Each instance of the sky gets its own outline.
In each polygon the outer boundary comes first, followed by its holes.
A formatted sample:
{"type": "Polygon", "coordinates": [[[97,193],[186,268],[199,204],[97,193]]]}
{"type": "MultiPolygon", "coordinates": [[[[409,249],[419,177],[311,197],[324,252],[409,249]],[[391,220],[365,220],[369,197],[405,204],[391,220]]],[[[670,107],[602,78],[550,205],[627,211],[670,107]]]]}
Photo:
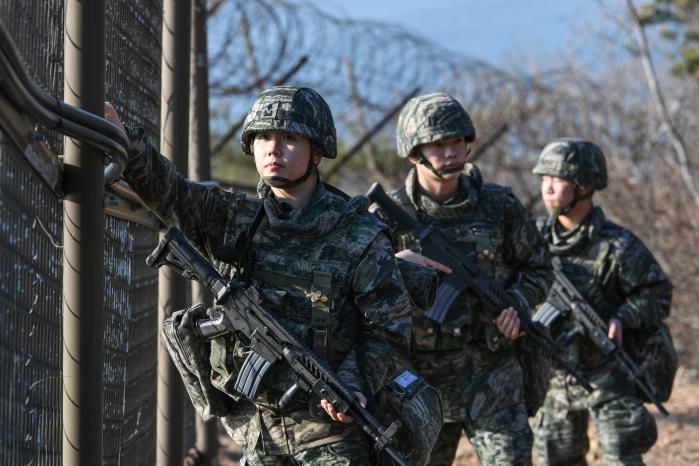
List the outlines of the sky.
{"type": "Polygon", "coordinates": [[[502,65],[513,58],[520,49],[526,51],[527,56],[539,60],[576,46],[576,37],[584,33],[585,25],[599,14],[599,8],[594,0],[432,0],[428,1],[398,0],[314,0],[315,4],[326,11],[359,19],[371,19],[397,23],[453,51],[497,65],[502,65]]]}

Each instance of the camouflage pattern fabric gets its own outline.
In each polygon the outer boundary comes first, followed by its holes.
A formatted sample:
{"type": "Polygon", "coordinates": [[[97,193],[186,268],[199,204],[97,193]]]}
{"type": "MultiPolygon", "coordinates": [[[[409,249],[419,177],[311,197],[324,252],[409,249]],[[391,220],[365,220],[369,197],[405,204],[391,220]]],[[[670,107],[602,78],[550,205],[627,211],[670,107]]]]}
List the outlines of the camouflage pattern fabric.
{"type": "MultiPolygon", "coordinates": [[[[256,260],[255,270],[283,277],[277,281],[251,280],[265,298],[265,306],[278,317],[287,328],[312,347],[314,331],[311,322],[318,318],[327,323],[327,361],[351,390],[362,391],[353,344],[360,333],[367,344],[367,376],[370,390],[378,391],[397,370],[396,355],[407,354],[409,346],[411,305],[389,241],[383,232],[385,227],[366,211],[368,200],[362,197],[349,200],[327,190],[320,182],[307,206],[294,210],[279,202],[270,193],[264,201],[233,191],[227,192],[190,181],[177,173],[175,167],[137,133],[130,132],[134,141],[125,176],[130,185],[141,198],[168,226],[178,224],[185,235],[204,255],[211,259],[222,274],[232,275],[231,254],[241,233],[247,230],[261,207],[267,213],[252,241],[256,260]],[[296,281],[313,282],[316,276],[330,277],[329,288],[310,292],[293,286],[296,281]]],[[[278,413],[271,408],[293,380],[290,368],[280,365],[269,370],[255,403],[239,399],[234,412],[221,420],[227,430],[243,447],[246,455],[295,455],[305,450],[351,438],[356,430],[353,426],[332,421],[326,416],[320,419],[311,419],[307,400],[302,396],[289,412],[278,413]]],[[[224,359],[229,381],[247,353],[246,341],[228,340],[224,359]]],[[[224,389],[230,386],[224,377],[219,377],[218,386],[224,389]]]]}
{"type": "MultiPolygon", "coordinates": [[[[485,464],[501,464],[487,459],[499,456],[496,451],[518,451],[518,457],[530,458],[531,443],[514,440],[524,432],[530,433],[526,415],[504,419],[499,417],[501,412],[526,412],[524,399],[522,370],[513,351],[514,343],[504,338],[472,292],[465,292],[454,303],[441,326],[425,317],[422,311],[415,310],[413,316],[413,332],[414,344],[411,360],[420,374],[439,391],[442,397],[445,422],[462,424],[467,432],[471,431],[473,438],[489,437],[488,431],[481,431],[479,426],[487,426],[495,431],[512,433],[503,437],[513,441],[507,448],[499,442],[494,451],[486,441],[479,453],[485,464]],[[527,451],[517,450],[523,445],[527,451]]],[[[403,188],[388,194],[406,210],[414,212],[420,221],[442,229],[446,235],[454,238],[465,256],[475,259],[480,270],[495,281],[501,283],[524,308],[530,309],[544,299],[552,278],[547,248],[529,215],[509,189],[485,182],[474,165],[467,165],[458,190],[452,199],[439,205],[418,190],[415,171],[411,171],[403,188]]],[[[395,250],[410,249],[420,253],[419,244],[410,234],[391,224],[395,250]]],[[[381,218],[389,221],[381,209],[374,211],[381,218]]],[[[447,448],[443,445],[434,448],[435,454],[447,448]]]]}
{"type": "Polygon", "coordinates": [[[200,302],[189,308],[177,311],[170,317],[163,322],[161,330],[162,340],[171,356],[174,364],[181,375],[187,392],[197,412],[203,419],[208,421],[213,417],[224,417],[235,410],[235,403],[217,388],[212,381],[212,369],[209,363],[211,355],[211,346],[198,337],[196,327],[196,320],[207,317],[206,306],[200,302]]]}
{"type": "Polygon", "coordinates": [[[341,442],[308,449],[289,456],[275,456],[256,453],[241,459],[240,466],[291,466],[298,465],[349,466],[368,466],[372,464],[369,455],[370,449],[361,432],[356,432],[356,436],[341,442]]]}
{"type": "Polygon", "coordinates": [[[448,466],[453,463],[461,435],[462,429],[474,448],[482,465],[513,466],[531,466],[532,434],[527,421],[527,414],[519,403],[498,411],[493,416],[469,422],[457,423],[445,423],[443,427],[430,459],[430,466],[448,466]]]}
{"type": "MultiPolygon", "coordinates": [[[[427,465],[443,424],[441,401],[440,395],[435,388],[431,386],[411,368],[401,372],[378,394],[376,415],[381,419],[398,419],[402,424],[398,430],[395,439],[397,449],[411,466],[423,466],[427,465]]],[[[385,452],[377,453],[373,462],[374,466],[393,466],[396,462],[385,452]]]]}
{"type": "MultiPolygon", "coordinates": [[[[606,389],[598,389],[590,395],[565,373],[559,370],[552,379],[549,392],[544,405],[539,411],[533,423],[535,434],[535,450],[537,457],[543,465],[556,466],[571,466],[586,465],[585,456],[589,448],[589,441],[587,437],[588,422],[591,417],[599,438],[603,452],[603,466],[632,466],[643,465],[642,455],[655,443],[657,436],[656,424],[653,417],[643,405],[642,401],[633,395],[624,395],[617,392],[612,395],[606,389]],[[600,397],[606,401],[599,402],[600,397]]],[[[621,373],[615,377],[624,377],[621,373]]]]}
{"type": "MultiPolygon", "coordinates": [[[[640,455],[655,443],[656,431],[655,422],[645,408],[634,387],[616,367],[613,361],[602,354],[587,337],[578,336],[567,349],[566,358],[578,366],[596,390],[589,394],[558,370],[552,381],[544,407],[540,410],[535,423],[535,442],[537,455],[548,464],[584,464],[584,455],[588,447],[586,433],[588,418],[590,414],[600,436],[606,464],[643,464],[640,455]]],[[[637,340],[636,333],[655,326],[669,315],[672,287],[668,278],[643,243],[629,231],[607,220],[601,208],[594,207],[579,226],[566,232],[551,218],[539,219],[538,224],[549,243],[552,254],[560,257],[564,272],[605,322],[615,317],[622,322],[624,346],[628,350],[637,340]]],[[[572,329],[573,323],[566,319],[559,319],[551,329],[554,336],[572,329]]]]}
{"type": "Polygon", "coordinates": [[[275,86],[262,92],[255,101],[244,122],[241,137],[241,145],[244,153],[252,156],[252,140],[255,133],[260,131],[281,130],[304,135],[319,145],[323,150],[325,157],[335,158],[337,154],[336,132],[331,111],[323,98],[313,89],[303,87],[275,86]]]}
{"type": "Polygon", "coordinates": [[[596,145],[586,140],[574,138],[562,138],[553,141],[544,148],[533,170],[533,174],[553,176],[572,180],[577,185],[588,190],[601,190],[607,187],[607,172],[603,151],[596,145]]]}
{"type": "Polygon", "coordinates": [[[430,308],[435,298],[438,285],[438,276],[436,272],[433,268],[424,266],[410,262],[400,258],[396,259],[405,284],[413,303],[414,307],[425,310],[430,308]]]}
{"type": "Polygon", "coordinates": [[[471,118],[458,101],[445,93],[433,93],[415,97],[409,100],[399,114],[396,136],[398,155],[403,158],[408,157],[418,145],[460,136],[464,136],[467,143],[475,139],[476,131],[471,118]]]}

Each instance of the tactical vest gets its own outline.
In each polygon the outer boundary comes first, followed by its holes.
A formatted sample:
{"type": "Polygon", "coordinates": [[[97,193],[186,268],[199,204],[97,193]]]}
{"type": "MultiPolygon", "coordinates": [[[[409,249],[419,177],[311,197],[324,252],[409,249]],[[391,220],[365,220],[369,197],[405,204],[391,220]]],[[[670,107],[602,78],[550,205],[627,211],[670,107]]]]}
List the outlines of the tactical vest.
{"type": "MultiPolygon", "coordinates": [[[[491,194],[486,191],[498,189],[493,185],[485,184],[478,205],[455,218],[437,219],[427,216],[417,210],[407,194],[405,186],[389,193],[393,200],[412,216],[422,222],[440,228],[447,237],[453,238],[463,253],[475,258],[479,269],[485,274],[497,281],[506,282],[512,271],[504,262],[503,252],[505,216],[503,209],[490,209],[486,216],[482,205],[491,194]]],[[[455,301],[444,322],[441,326],[425,317],[414,318],[413,331],[417,351],[442,351],[462,348],[470,341],[485,341],[491,349],[500,349],[512,346],[499,334],[492,322],[492,318],[480,310],[480,300],[474,295],[466,291],[455,301]]],[[[421,252],[419,245],[409,233],[398,234],[394,245],[397,250],[410,249],[417,252],[421,252]]]]}
{"type": "MultiPolygon", "coordinates": [[[[601,211],[590,212],[597,232],[584,246],[574,250],[559,252],[564,272],[571,282],[606,323],[611,319],[615,310],[625,302],[626,298],[618,286],[614,270],[616,258],[620,249],[625,248],[631,237],[628,231],[606,219],[601,211]]],[[[636,329],[624,329],[624,347],[639,366],[646,380],[653,388],[660,401],[667,401],[671,392],[674,378],[678,365],[677,356],[668,327],[662,321],[651,327],[643,327],[636,329]]],[[[588,338],[579,338],[570,345],[568,357],[573,362],[580,364],[582,368],[595,374],[604,371],[611,363],[588,338]]],[[[554,219],[550,217],[538,221],[540,229],[550,242],[554,219]]],[[[564,320],[553,329],[556,334],[570,330],[573,324],[564,320]]],[[[638,390],[638,396],[648,403],[649,401],[642,392],[638,390]]]]}
{"type": "MultiPolygon", "coordinates": [[[[270,227],[267,218],[262,221],[252,240],[253,261],[252,282],[265,298],[265,307],[276,315],[285,326],[330,364],[334,370],[353,347],[360,324],[360,317],[350,301],[354,272],[364,252],[385,227],[368,214],[353,215],[352,221],[341,220],[328,234],[320,236],[312,234],[293,234],[276,231],[270,227]]],[[[233,366],[239,367],[247,349],[245,342],[235,341],[233,349],[229,338],[212,344],[212,351],[218,355],[219,361],[212,361],[212,365],[232,367],[222,361],[230,358],[230,352],[234,354],[233,366]]],[[[282,390],[294,382],[290,370],[281,370],[269,374],[263,385],[275,391],[282,390]]],[[[250,200],[240,207],[255,212],[261,206],[261,200],[250,200]]],[[[334,196],[333,207],[341,211],[347,201],[332,193],[325,193],[329,196],[334,196]]],[[[230,248],[235,243],[237,236],[229,235],[225,240],[230,248]]],[[[234,225],[230,230],[236,232],[245,231],[247,225],[234,225]]],[[[251,219],[255,216],[247,212],[239,218],[251,219]]],[[[231,380],[235,374],[226,374],[225,380],[231,380]]],[[[263,393],[261,402],[265,403],[267,394],[263,393]]],[[[231,274],[231,267],[226,267],[224,272],[231,274]]]]}

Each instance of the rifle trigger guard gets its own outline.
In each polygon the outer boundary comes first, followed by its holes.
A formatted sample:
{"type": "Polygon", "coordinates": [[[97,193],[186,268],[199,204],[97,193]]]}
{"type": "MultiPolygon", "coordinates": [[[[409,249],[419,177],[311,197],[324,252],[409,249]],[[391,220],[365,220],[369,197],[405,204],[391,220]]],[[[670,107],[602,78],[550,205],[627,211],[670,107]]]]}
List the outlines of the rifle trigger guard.
{"type": "Polygon", "coordinates": [[[311,396],[308,402],[309,410],[311,417],[315,419],[321,419],[325,413],[324,409],[320,405],[320,399],[316,397],[311,396]]]}

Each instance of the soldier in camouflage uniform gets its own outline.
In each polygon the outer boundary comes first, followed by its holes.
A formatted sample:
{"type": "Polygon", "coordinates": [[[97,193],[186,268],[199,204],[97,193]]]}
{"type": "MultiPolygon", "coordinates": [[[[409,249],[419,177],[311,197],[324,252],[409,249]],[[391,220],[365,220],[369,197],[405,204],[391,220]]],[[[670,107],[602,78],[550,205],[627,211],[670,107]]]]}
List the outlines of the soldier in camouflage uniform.
{"type": "MultiPolygon", "coordinates": [[[[593,192],[607,187],[607,172],[603,153],[598,146],[586,140],[567,138],[553,141],[543,149],[533,172],[542,176],[541,193],[549,215],[538,222],[541,231],[548,241],[551,254],[560,258],[564,273],[601,317],[609,323],[608,336],[618,343],[627,343],[634,335],[634,330],[655,325],[669,314],[672,287],[667,277],[645,245],[629,231],[607,220],[601,208],[592,204],[593,192]]],[[[657,436],[655,421],[636,394],[634,385],[617,369],[612,358],[605,358],[588,337],[577,336],[567,351],[567,356],[591,382],[595,390],[590,394],[562,371],[555,370],[544,405],[535,417],[535,450],[538,458],[546,465],[584,465],[589,445],[587,435],[588,421],[591,416],[601,442],[605,465],[643,465],[642,454],[652,446],[657,436]]],[[[567,319],[554,323],[554,335],[571,330],[573,323],[567,319]]]]}
{"type": "MultiPolygon", "coordinates": [[[[409,160],[413,165],[404,186],[388,194],[405,210],[422,222],[439,228],[456,241],[462,253],[476,261],[482,272],[501,285],[527,310],[544,300],[552,278],[547,249],[532,220],[510,189],[484,182],[477,166],[465,163],[468,145],[475,139],[475,129],[469,115],[455,99],[443,93],[434,93],[412,98],[401,111],[397,127],[398,156],[409,160]]],[[[525,407],[522,369],[513,351],[513,340],[519,336],[519,321],[513,308],[503,310],[495,322],[487,313],[474,293],[467,291],[457,298],[441,326],[418,311],[413,315],[414,345],[410,360],[430,384],[438,388],[442,397],[445,423],[431,458],[431,465],[450,465],[452,461],[463,429],[484,465],[531,465],[532,436],[525,407]]],[[[409,233],[394,229],[394,247],[398,256],[448,272],[448,268],[421,255],[419,244],[409,233]]],[[[376,209],[377,215],[390,223],[383,211],[376,209]]]]}
{"type": "MultiPolygon", "coordinates": [[[[340,378],[364,404],[366,389],[374,393],[397,371],[395,355],[408,353],[412,306],[383,225],[367,212],[368,200],[364,197],[351,198],[320,181],[317,166],[322,157],[336,158],[336,134],[331,112],[324,99],[311,88],[275,87],[260,93],[246,118],[241,138],[242,150],[253,157],[261,178],[256,199],[232,190],[226,191],[187,180],[144,139],[142,131],[128,130],[132,146],[125,176],[131,187],[167,226],[178,224],[186,237],[226,275],[237,273],[254,284],[265,298],[264,304],[284,325],[328,361],[340,378]],[[243,261],[238,261],[245,239],[253,242],[243,261]],[[360,376],[358,357],[365,359],[367,381],[360,376]],[[366,346],[361,357],[354,347],[358,340],[366,346]],[[261,219],[255,231],[250,230],[256,218],[261,219]]],[[[276,412],[274,405],[293,382],[292,371],[285,365],[274,365],[263,380],[258,397],[252,402],[230,392],[236,374],[230,368],[239,368],[246,354],[248,341],[228,339],[222,346],[224,353],[214,360],[215,347],[212,343],[213,385],[230,393],[230,414],[221,420],[229,433],[243,448],[242,465],[322,464],[327,465],[368,465],[370,449],[363,432],[350,417],[337,412],[325,399],[320,402],[327,415],[312,417],[305,394],[286,412],[276,412]]],[[[119,124],[112,108],[107,111],[108,117],[119,124]]]]}

